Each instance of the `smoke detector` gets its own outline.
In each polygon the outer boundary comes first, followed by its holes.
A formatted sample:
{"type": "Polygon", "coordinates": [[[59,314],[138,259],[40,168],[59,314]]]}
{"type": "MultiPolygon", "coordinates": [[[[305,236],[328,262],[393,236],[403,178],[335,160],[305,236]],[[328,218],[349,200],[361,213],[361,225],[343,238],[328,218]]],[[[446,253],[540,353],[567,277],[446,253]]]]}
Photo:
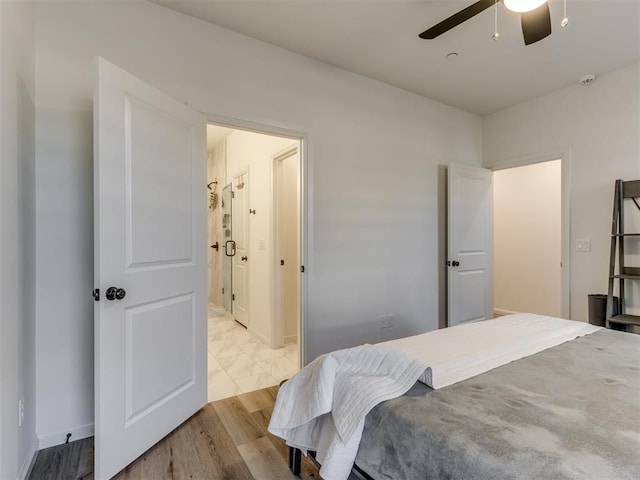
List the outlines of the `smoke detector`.
{"type": "Polygon", "coordinates": [[[594,74],[586,74],[579,78],[579,83],[585,86],[591,85],[595,80],[596,78],[594,74]]]}

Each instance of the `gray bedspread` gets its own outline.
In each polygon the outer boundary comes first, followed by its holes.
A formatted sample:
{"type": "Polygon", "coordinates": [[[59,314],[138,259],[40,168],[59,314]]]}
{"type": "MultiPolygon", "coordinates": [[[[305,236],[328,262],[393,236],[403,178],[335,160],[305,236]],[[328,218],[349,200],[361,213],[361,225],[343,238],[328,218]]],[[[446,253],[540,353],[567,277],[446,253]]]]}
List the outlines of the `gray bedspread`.
{"type": "Polygon", "coordinates": [[[404,396],[381,403],[368,414],[356,464],[376,480],[448,479],[452,480],[563,479],[640,479],[640,336],[609,330],[601,330],[437,391],[418,383],[404,396]]]}

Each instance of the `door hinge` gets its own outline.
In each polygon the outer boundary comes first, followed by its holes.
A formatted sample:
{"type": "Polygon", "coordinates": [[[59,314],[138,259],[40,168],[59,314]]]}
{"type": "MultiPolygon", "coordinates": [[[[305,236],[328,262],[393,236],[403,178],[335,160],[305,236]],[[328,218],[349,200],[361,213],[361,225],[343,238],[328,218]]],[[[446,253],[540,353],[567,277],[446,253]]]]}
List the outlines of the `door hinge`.
{"type": "Polygon", "coordinates": [[[232,300],[235,300],[235,294],[232,294],[232,300]]]}
{"type": "Polygon", "coordinates": [[[225,290],[223,286],[222,289],[222,294],[224,294],[225,290]]]}
{"type": "Polygon", "coordinates": [[[285,264],[284,260],[280,260],[280,265],[282,266],[286,265],[285,264]]]}
{"type": "Polygon", "coordinates": [[[305,271],[305,267],[303,264],[301,267],[301,272],[304,273],[305,271]]]}
{"type": "Polygon", "coordinates": [[[93,298],[96,302],[100,300],[100,290],[97,288],[93,290],[92,293],[93,298]]]}

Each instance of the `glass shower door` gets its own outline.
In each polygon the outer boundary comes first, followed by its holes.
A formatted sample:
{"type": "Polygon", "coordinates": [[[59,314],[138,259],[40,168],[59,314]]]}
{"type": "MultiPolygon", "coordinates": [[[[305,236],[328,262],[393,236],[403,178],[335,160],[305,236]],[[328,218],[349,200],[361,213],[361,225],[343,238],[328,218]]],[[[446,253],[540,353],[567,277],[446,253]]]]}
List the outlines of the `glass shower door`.
{"type": "Polygon", "coordinates": [[[228,313],[232,313],[232,263],[235,252],[235,247],[232,235],[232,184],[230,183],[223,188],[222,193],[222,199],[221,203],[222,215],[222,233],[223,239],[222,246],[224,254],[222,278],[223,286],[223,306],[228,313]]]}

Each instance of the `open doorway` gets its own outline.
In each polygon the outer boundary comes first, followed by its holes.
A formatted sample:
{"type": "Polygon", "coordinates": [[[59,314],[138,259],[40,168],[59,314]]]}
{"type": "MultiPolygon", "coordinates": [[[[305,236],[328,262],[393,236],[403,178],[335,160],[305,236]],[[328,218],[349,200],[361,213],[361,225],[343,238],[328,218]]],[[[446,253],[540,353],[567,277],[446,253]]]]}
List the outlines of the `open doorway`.
{"type": "Polygon", "coordinates": [[[301,280],[300,275],[302,238],[301,205],[302,193],[301,170],[301,142],[299,138],[287,137],[210,124],[207,129],[208,171],[208,277],[209,283],[208,308],[208,400],[212,401],[276,385],[296,372],[300,366],[301,324],[301,280]]]}
{"type": "Polygon", "coordinates": [[[562,270],[563,230],[562,159],[549,161],[495,171],[494,176],[494,316],[518,312],[527,312],[558,317],[563,317],[563,291],[562,270]]]}

